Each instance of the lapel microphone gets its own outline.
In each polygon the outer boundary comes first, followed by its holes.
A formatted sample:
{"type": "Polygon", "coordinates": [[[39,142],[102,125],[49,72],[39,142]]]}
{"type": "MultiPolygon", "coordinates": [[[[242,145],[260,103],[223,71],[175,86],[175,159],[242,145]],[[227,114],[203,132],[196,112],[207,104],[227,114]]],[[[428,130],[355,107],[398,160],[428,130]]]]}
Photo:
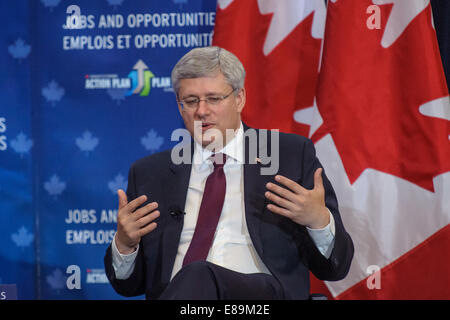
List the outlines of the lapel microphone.
{"type": "Polygon", "coordinates": [[[173,205],[169,207],[169,214],[173,217],[177,217],[185,214],[186,213],[182,211],[179,206],[173,205]]]}

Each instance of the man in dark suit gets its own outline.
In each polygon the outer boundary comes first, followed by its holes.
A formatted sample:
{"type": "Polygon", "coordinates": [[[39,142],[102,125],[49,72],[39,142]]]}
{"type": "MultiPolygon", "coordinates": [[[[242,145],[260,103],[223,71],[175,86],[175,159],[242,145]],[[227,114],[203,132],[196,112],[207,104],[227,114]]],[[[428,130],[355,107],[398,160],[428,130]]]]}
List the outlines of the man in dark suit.
{"type": "Polygon", "coordinates": [[[105,255],[105,267],[108,278],[116,291],[125,296],[145,294],[149,299],[307,299],[309,295],[309,270],[320,279],[332,281],[343,279],[348,272],[353,255],[353,244],[342,223],[335,194],[315,153],[314,145],[309,139],[296,135],[252,129],[242,123],[240,114],[245,104],[244,67],[232,53],[217,47],[194,49],[181,58],[172,72],[172,82],[176,95],[181,116],[192,139],[182,146],[138,160],[130,168],[127,193],[118,190],[119,204],[117,232],[105,255]]]}

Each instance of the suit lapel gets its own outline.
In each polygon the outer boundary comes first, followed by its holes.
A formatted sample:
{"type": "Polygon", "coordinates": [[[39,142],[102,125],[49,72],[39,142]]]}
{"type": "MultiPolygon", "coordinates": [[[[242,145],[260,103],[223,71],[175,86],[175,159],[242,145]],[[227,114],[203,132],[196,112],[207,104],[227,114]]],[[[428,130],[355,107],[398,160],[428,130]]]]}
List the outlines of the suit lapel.
{"type": "MultiPolygon", "coordinates": [[[[264,194],[266,190],[266,183],[273,180],[273,176],[261,175],[261,170],[265,165],[255,159],[251,159],[255,154],[249,150],[254,146],[249,146],[244,137],[245,158],[244,163],[244,191],[245,213],[248,230],[254,246],[261,258],[263,255],[263,248],[261,243],[260,230],[260,226],[263,219],[265,206],[267,202],[264,194]]],[[[257,134],[257,155],[259,156],[267,150],[267,141],[260,141],[259,136],[260,130],[256,130],[257,134]]],[[[248,127],[244,124],[244,132],[248,130],[248,129],[255,130],[248,127]]]]}
{"type": "Polygon", "coordinates": [[[175,164],[170,162],[169,168],[170,166],[169,174],[164,180],[163,190],[164,192],[167,217],[162,240],[162,248],[165,248],[162,252],[162,276],[161,278],[163,283],[169,283],[177,252],[182,229],[183,227],[184,215],[173,215],[169,212],[175,208],[179,211],[184,212],[186,197],[189,183],[191,168],[191,164],[175,164]]]}

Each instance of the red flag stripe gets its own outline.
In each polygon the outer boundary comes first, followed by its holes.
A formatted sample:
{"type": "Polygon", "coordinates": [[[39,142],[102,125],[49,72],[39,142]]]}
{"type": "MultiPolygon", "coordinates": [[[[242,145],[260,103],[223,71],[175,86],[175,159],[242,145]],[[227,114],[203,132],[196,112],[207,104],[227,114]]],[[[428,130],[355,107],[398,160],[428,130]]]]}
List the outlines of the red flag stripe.
{"type": "Polygon", "coordinates": [[[450,258],[449,254],[450,250],[450,225],[448,225],[432,235],[419,245],[406,253],[398,259],[381,269],[380,278],[381,289],[368,289],[367,282],[367,278],[361,281],[336,297],[336,299],[348,300],[349,299],[450,299],[450,258]]]}

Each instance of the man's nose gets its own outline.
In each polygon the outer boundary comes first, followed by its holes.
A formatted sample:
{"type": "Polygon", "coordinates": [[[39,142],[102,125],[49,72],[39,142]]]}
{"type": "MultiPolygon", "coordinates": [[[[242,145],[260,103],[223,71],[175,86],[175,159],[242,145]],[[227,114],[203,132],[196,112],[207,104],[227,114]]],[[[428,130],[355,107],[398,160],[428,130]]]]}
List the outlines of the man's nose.
{"type": "Polygon", "coordinates": [[[202,117],[209,114],[210,113],[210,109],[208,104],[204,100],[200,100],[197,107],[196,112],[196,114],[200,117],[202,117]]]}

